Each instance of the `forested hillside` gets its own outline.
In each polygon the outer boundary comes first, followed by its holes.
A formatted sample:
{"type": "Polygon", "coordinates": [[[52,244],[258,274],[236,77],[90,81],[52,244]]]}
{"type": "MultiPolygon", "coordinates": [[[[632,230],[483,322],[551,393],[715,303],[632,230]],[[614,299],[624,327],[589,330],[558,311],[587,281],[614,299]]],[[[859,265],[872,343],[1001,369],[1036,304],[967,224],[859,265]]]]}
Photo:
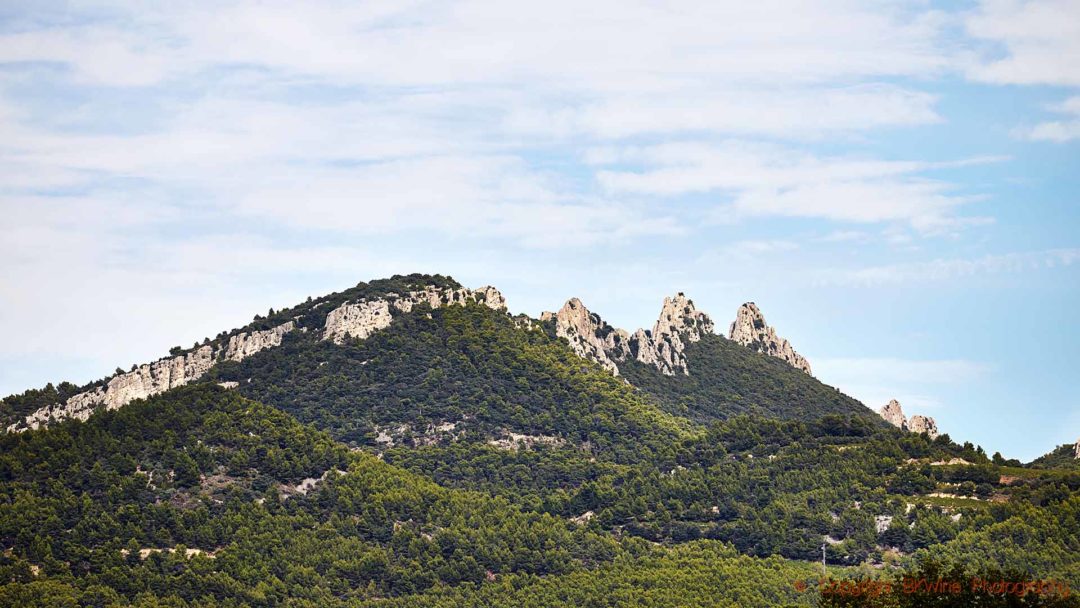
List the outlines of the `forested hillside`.
{"type": "Polygon", "coordinates": [[[705,335],[685,350],[691,372],[687,375],[664,376],[653,367],[634,362],[625,363],[620,371],[632,384],[656,398],[666,411],[701,422],[724,419],[743,414],[799,420],[810,420],[831,414],[863,416],[871,423],[881,425],[884,421],[861,403],[777,358],[760,354],[718,335],[705,335]]]}
{"type": "Polygon", "coordinates": [[[277,605],[289,598],[306,598],[322,605],[413,593],[438,585],[482,581],[492,573],[561,574],[611,558],[619,548],[617,540],[548,516],[522,512],[507,501],[444,488],[332,442],[326,435],[303,426],[285,414],[216,387],[204,386],[178,390],[157,398],[93,417],[88,423],[69,423],[45,431],[6,436],[0,442],[0,473],[3,479],[0,509],[0,539],[9,550],[3,559],[0,578],[13,582],[0,589],[0,605],[20,605],[31,598],[40,605],[64,605],[60,598],[136,598],[143,594],[180,597],[185,600],[234,599],[257,605],[277,605]]]}
{"type": "MultiPolygon", "coordinates": [[[[424,302],[393,313],[393,322],[361,339],[325,340],[318,321],[323,310],[355,298],[379,298],[432,284],[457,288],[451,278],[413,276],[367,284],[258,319],[247,330],[299,319],[301,330],[242,360],[221,360],[196,383],[43,429],[0,436],[0,606],[605,606],[820,605],[815,582],[824,546],[829,577],[885,580],[934,567],[968,577],[994,569],[1017,576],[1058,579],[1080,587],[1080,471],[1058,468],[1054,458],[1022,468],[969,444],[897,430],[853,400],[786,364],[714,335],[686,349],[690,375],[663,376],[653,367],[625,362],[618,377],[578,355],[546,325],[471,301],[434,307],[424,302]]],[[[15,409],[52,398],[67,385],[9,399],[15,409]]]]}

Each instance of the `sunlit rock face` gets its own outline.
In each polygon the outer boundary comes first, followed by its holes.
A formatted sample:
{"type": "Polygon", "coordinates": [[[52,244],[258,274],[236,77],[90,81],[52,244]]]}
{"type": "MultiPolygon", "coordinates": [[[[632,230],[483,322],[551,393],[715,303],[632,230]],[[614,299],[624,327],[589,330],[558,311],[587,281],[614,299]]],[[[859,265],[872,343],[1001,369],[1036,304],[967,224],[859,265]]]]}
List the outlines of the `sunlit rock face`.
{"type": "Polygon", "coordinates": [[[931,439],[938,438],[939,432],[935,420],[931,417],[919,415],[915,415],[908,419],[904,415],[901,405],[897,400],[893,399],[879,409],[878,412],[880,416],[894,426],[903,430],[915,433],[926,433],[931,439]]]}
{"type": "Polygon", "coordinates": [[[906,425],[906,420],[900,404],[897,400],[892,399],[878,411],[879,415],[895,427],[903,429],[906,425]]]}
{"type": "Polygon", "coordinates": [[[925,433],[929,435],[931,439],[935,438],[939,435],[936,422],[933,418],[919,415],[913,415],[908,421],[907,426],[907,430],[914,433],[925,433]]]}
{"type": "Polygon", "coordinates": [[[279,346],[285,334],[295,329],[295,323],[291,321],[264,331],[244,332],[231,337],[226,348],[225,358],[234,361],[240,361],[264,349],[279,346]]]}
{"type": "Polygon", "coordinates": [[[341,345],[348,338],[365,339],[376,331],[389,327],[393,319],[391,309],[406,313],[411,312],[415,306],[426,302],[432,309],[450,305],[463,305],[470,302],[478,302],[496,310],[505,310],[507,306],[504,296],[494,287],[487,286],[474,290],[463,288],[455,289],[430,286],[422,291],[413,291],[403,295],[389,294],[386,299],[364,300],[356,302],[347,302],[327,314],[322,337],[341,345]]]}
{"type": "Polygon", "coordinates": [[[754,302],[747,302],[738,309],[736,316],[729,329],[728,338],[733,341],[763,354],[778,358],[786,362],[792,366],[811,375],[811,368],[809,362],[801,355],[796,352],[788,340],[778,336],[774,328],[767,325],[761,312],[754,302]]]}
{"type": "Polygon", "coordinates": [[[556,336],[566,338],[572,350],[582,358],[593,360],[615,375],[619,374],[616,361],[624,360],[629,353],[629,337],[625,331],[611,327],[596,314],[590,312],[578,298],[570,298],[557,313],[546,312],[541,315],[541,321],[554,321],[556,336]]]}
{"type": "Polygon", "coordinates": [[[680,293],[673,297],[665,298],[659,317],[651,331],[639,329],[632,334],[609,325],[597,315],[589,311],[579,299],[573,297],[557,312],[544,312],[541,321],[553,321],[557,335],[567,339],[571,347],[579,356],[595,361],[618,376],[618,362],[633,360],[655,367],[666,375],[690,374],[684,352],[689,344],[699,341],[702,336],[713,332],[714,324],[707,314],[696,309],[692,301],[680,293]]]}

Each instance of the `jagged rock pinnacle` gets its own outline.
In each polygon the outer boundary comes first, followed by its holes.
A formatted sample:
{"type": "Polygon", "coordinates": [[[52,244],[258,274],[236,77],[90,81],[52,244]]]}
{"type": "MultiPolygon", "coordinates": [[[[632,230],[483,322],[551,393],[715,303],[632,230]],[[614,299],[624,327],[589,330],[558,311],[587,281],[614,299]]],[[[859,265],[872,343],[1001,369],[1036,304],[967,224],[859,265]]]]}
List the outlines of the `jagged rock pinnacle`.
{"type": "Polygon", "coordinates": [[[904,429],[906,425],[906,419],[900,404],[897,400],[892,399],[884,406],[878,412],[881,417],[894,426],[898,428],[904,429]]]}
{"type": "Polygon", "coordinates": [[[675,296],[665,298],[659,317],[651,332],[640,328],[632,334],[609,325],[597,315],[588,311],[578,298],[571,298],[557,313],[545,312],[540,319],[544,321],[552,320],[555,324],[556,335],[566,338],[575,352],[581,356],[595,361],[618,376],[618,362],[632,359],[655,367],[666,375],[689,374],[684,351],[688,344],[699,341],[703,335],[713,332],[714,324],[707,314],[696,309],[692,301],[681,292],[675,296]]]}
{"type": "Polygon", "coordinates": [[[926,433],[931,439],[938,438],[939,432],[935,420],[931,417],[919,415],[915,415],[908,419],[904,415],[901,405],[897,400],[893,399],[880,408],[878,413],[881,417],[894,426],[903,430],[915,433],[926,433]]]}
{"type": "Polygon", "coordinates": [[[778,358],[811,375],[811,368],[809,362],[794,350],[789,341],[777,335],[775,329],[767,325],[761,312],[754,302],[747,302],[738,309],[735,321],[731,325],[729,331],[729,339],[764,354],[778,358]]]}

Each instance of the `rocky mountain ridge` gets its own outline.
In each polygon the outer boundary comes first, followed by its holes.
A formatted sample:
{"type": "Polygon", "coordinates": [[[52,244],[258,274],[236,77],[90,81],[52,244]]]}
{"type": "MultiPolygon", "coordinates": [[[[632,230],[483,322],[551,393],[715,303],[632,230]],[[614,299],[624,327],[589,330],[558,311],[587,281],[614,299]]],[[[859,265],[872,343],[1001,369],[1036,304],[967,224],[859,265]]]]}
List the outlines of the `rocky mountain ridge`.
{"type": "MultiPolygon", "coordinates": [[[[421,303],[432,308],[477,303],[503,313],[507,310],[505,297],[493,286],[467,289],[444,277],[412,276],[409,283],[384,283],[333,294],[263,319],[257,316],[255,324],[184,351],[173,351],[173,355],[117,374],[83,388],[80,392],[62,394],[57,402],[44,401],[43,408],[33,404],[6,425],[8,433],[36,429],[66,419],[86,420],[97,409],[113,410],[137,399],[143,399],[199,380],[220,362],[239,362],[265,350],[280,346],[288,333],[309,334],[308,339],[343,344],[349,340],[363,340],[392,324],[396,315],[408,313],[421,303]]],[[[654,368],[666,376],[689,376],[692,372],[686,354],[687,348],[709,334],[721,339],[710,316],[699,309],[683,292],[664,299],[659,316],[651,329],[640,328],[632,333],[611,326],[598,315],[588,310],[579,298],[572,298],[557,312],[544,312],[539,322],[552,324],[556,336],[564,338],[577,356],[594,361],[614,375],[620,376],[619,366],[632,360],[654,368]]],[[[760,353],[773,357],[809,374],[811,365],[767,324],[759,308],[751,301],[739,307],[726,339],[760,353]]],[[[917,415],[908,420],[894,401],[883,409],[882,416],[896,427],[937,436],[935,420],[917,415]]],[[[535,328],[535,321],[521,315],[528,323],[515,321],[516,327],[535,328]]]]}
{"type": "Polygon", "coordinates": [[[925,433],[933,439],[938,437],[939,433],[935,420],[931,417],[919,415],[914,415],[909,419],[905,417],[900,403],[896,400],[892,399],[885,405],[880,408],[878,412],[881,417],[894,426],[903,430],[915,433],[925,433]]]}
{"type": "MultiPolygon", "coordinates": [[[[660,315],[651,330],[639,329],[632,333],[611,326],[598,315],[589,311],[578,298],[572,298],[557,312],[543,312],[540,320],[553,322],[558,336],[566,338],[577,355],[595,361],[615,375],[619,375],[618,363],[630,360],[635,360],[655,367],[668,376],[690,373],[684,353],[688,345],[700,340],[702,336],[714,332],[714,323],[706,312],[697,310],[692,300],[680,291],[676,296],[665,298],[660,315]]],[[[731,324],[728,339],[763,354],[780,359],[792,366],[807,373],[811,373],[809,362],[795,351],[788,340],[778,337],[774,328],[767,325],[762,314],[754,303],[750,302],[739,307],[735,321],[731,324]]]]}
{"type": "MultiPolygon", "coordinates": [[[[280,346],[285,335],[297,329],[297,322],[303,317],[297,316],[292,320],[265,330],[244,331],[231,336],[226,342],[220,341],[199,346],[187,352],[138,366],[130,372],[116,374],[91,389],[75,394],[62,402],[44,406],[26,415],[23,419],[8,425],[6,429],[9,433],[41,428],[66,419],[86,420],[96,409],[112,410],[138,399],[146,398],[196,381],[220,361],[241,361],[265,349],[280,346]]],[[[408,313],[418,304],[425,303],[434,308],[445,305],[462,304],[468,301],[480,302],[496,310],[506,310],[506,300],[497,289],[488,285],[476,290],[429,286],[422,290],[408,292],[403,295],[388,293],[385,298],[344,303],[327,313],[323,326],[322,338],[340,344],[350,337],[364,339],[373,332],[389,326],[392,321],[391,309],[408,313]]]]}
{"type": "MultiPolygon", "coordinates": [[[[396,314],[411,312],[420,303],[434,308],[476,302],[502,312],[507,309],[505,297],[494,287],[487,286],[472,290],[451,282],[425,285],[418,289],[380,292],[379,297],[321,298],[288,320],[264,329],[254,329],[219,335],[217,339],[151,363],[140,365],[95,383],[61,401],[39,407],[6,425],[7,433],[40,428],[65,419],[86,420],[95,409],[116,409],[136,399],[146,398],[198,380],[220,361],[239,362],[264,350],[280,346],[286,334],[318,330],[319,339],[341,344],[350,339],[366,339],[373,333],[390,326],[396,314]],[[318,308],[329,303],[334,307],[324,314],[318,308]]],[[[553,321],[557,336],[565,338],[576,354],[599,364],[615,375],[619,375],[619,363],[633,360],[654,367],[667,376],[691,374],[685,353],[687,347],[714,331],[714,321],[681,292],[664,300],[659,316],[651,329],[638,329],[632,333],[611,326],[598,315],[590,312],[578,298],[571,298],[557,313],[543,312],[540,322],[553,321]]],[[[756,305],[749,303],[740,308],[730,334],[732,340],[809,372],[809,364],[767,325],[756,305]]],[[[520,327],[533,327],[531,318],[527,323],[514,322],[520,327]]]]}

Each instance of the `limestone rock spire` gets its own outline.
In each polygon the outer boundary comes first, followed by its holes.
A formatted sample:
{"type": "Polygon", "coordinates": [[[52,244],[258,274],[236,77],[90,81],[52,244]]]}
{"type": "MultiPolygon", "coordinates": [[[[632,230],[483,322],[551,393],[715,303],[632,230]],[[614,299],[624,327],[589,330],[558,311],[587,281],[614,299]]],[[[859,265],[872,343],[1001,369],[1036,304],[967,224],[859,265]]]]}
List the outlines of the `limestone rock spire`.
{"type": "Polygon", "coordinates": [[[566,338],[574,351],[581,356],[595,361],[615,375],[619,374],[618,363],[633,360],[655,367],[666,375],[690,374],[684,351],[688,345],[698,341],[704,336],[714,331],[714,324],[707,314],[696,309],[692,301],[681,292],[674,296],[665,298],[659,317],[651,330],[639,329],[632,334],[611,326],[586,308],[578,298],[572,298],[557,312],[544,312],[540,320],[554,322],[556,335],[566,338]]]}
{"type": "Polygon", "coordinates": [[[811,368],[809,362],[801,355],[796,352],[788,340],[778,336],[774,328],[767,325],[761,312],[754,302],[748,302],[740,306],[737,312],[736,319],[731,324],[728,337],[733,341],[761,353],[778,358],[811,375],[811,368]]]}
{"type": "Polygon", "coordinates": [[[931,417],[919,415],[914,415],[909,419],[905,417],[900,403],[896,400],[892,399],[878,410],[878,414],[889,423],[903,430],[915,433],[925,433],[932,439],[939,437],[939,432],[935,420],[931,417]]]}

